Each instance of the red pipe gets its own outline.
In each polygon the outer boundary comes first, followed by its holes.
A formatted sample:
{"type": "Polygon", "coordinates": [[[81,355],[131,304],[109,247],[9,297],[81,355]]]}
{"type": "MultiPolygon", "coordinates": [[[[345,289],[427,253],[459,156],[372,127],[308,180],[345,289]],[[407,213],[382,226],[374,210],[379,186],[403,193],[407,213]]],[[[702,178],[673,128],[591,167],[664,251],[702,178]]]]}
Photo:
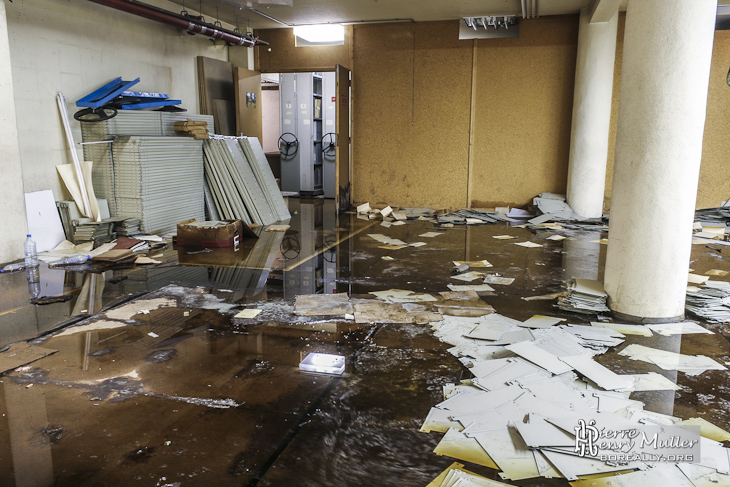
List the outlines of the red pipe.
{"type": "Polygon", "coordinates": [[[144,4],[127,0],[89,0],[89,1],[133,14],[152,20],[170,25],[186,31],[192,34],[199,34],[222,40],[232,45],[252,47],[256,44],[256,41],[246,37],[229,33],[215,28],[210,27],[194,19],[176,15],[144,4]]]}

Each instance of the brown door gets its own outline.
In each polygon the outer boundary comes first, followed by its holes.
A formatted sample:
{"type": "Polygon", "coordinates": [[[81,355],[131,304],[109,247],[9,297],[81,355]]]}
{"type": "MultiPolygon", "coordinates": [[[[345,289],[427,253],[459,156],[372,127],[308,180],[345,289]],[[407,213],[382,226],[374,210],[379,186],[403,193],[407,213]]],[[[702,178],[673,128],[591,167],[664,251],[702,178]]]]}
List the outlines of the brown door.
{"type": "Polygon", "coordinates": [[[234,85],[236,108],[236,135],[241,135],[258,138],[261,143],[262,136],[262,119],[261,96],[261,73],[259,72],[236,67],[234,70],[234,85]]]}
{"type": "Polygon", "coordinates": [[[336,69],[336,158],[336,206],[338,214],[348,209],[351,203],[350,156],[350,111],[351,107],[350,98],[350,70],[337,64],[336,69]]]}

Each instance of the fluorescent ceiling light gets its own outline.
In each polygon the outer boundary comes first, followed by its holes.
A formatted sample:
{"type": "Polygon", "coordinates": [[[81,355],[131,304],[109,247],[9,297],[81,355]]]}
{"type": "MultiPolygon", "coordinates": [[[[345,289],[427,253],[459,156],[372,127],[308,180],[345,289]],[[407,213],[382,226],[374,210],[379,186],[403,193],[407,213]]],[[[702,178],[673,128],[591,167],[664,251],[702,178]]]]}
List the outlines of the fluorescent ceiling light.
{"type": "Polygon", "coordinates": [[[344,43],[344,26],[340,24],[320,24],[318,25],[306,25],[293,27],[293,31],[294,35],[311,43],[323,44],[330,43],[344,43]]]}

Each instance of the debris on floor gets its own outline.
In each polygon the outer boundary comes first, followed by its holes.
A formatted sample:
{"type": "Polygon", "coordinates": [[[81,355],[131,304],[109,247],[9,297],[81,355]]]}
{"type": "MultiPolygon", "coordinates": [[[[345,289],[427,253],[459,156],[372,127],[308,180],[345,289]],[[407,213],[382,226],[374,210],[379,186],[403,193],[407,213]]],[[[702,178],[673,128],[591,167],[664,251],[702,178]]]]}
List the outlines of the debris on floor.
{"type": "Polygon", "coordinates": [[[20,342],[12,345],[6,350],[0,354],[0,374],[28,364],[47,356],[58,351],[24,342],[20,342]]]}
{"type": "Polygon", "coordinates": [[[259,315],[260,314],[262,310],[258,309],[245,309],[233,316],[233,318],[246,319],[252,319],[259,315]]]}
{"type": "Polygon", "coordinates": [[[136,300],[116,308],[109,310],[104,313],[107,318],[121,321],[134,319],[133,317],[144,310],[151,310],[163,307],[173,307],[177,304],[174,299],[167,297],[160,297],[162,298],[144,299],[136,300]]]}
{"type": "Polygon", "coordinates": [[[281,225],[270,225],[266,227],[265,231],[270,232],[274,231],[275,232],[283,232],[287,231],[290,227],[289,225],[283,224],[281,225]]]}
{"type": "Polygon", "coordinates": [[[472,290],[466,291],[447,291],[439,293],[440,297],[433,305],[440,314],[445,315],[469,317],[476,317],[495,312],[494,308],[481,299],[477,292],[472,290]]]}
{"type": "Polygon", "coordinates": [[[469,271],[463,273],[450,275],[450,279],[454,279],[469,282],[473,281],[477,279],[482,279],[486,278],[486,273],[478,271],[469,271]]]}
{"type": "Polygon", "coordinates": [[[623,324],[619,323],[597,322],[591,322],[591,325],[596,327],[609,328],[620,333],[630,335],[638,335],[648,337],[653,336],[652,330],[645,325],[623,324]]]}
{"type": "Polygon", "coordinates": [[[431,482],[426,487],[498,487],[508,485],[503,483],[491,480],[464,469],[464,465],[455,462],[431,482]]]}
{"type": "Polygon", "coordinates": [[[637,360],[655,365],[665,370],[677,370],[683,372],[688,375],[692,376],[701,374],[708,370],[727,370],[727,368],[710,358],[702,355],[696,356],[683,354],[652,348],[637,344],[631,344],[619,352],[619,355],[627,356],[633,360],[637,360]]]}
{"type": "Polygon", "coordinates": [[[425,324],[434,321],[438,321],[442,319],[442,315],[428,310],[429,309],[421,305],[409,303],[397,304],[387,303],[374,300],[370,301],[364,300],[355,304],[355,309],[354,314],[356,323],[360,324],[365,323],[400,323],[405,324],[409,323],[420,324],[425,324]]]}
{"type": "MultiPolygon", "coordinates": [[[[444,400],[432,408],[420,430],[446,433],[434,452],[457,459],[497,468],[502,479],[513,481],[541,477],[564,478],[572,482],[599,474],[624,474],[619,478],[639,481],[620,485],[640,485],[647,472],[662,472],[668,479],[682,478],[676,464],[660,462],[646,454],[650,449],[637,449],[625,442],[612,446],[632,455],[617,456],[609,442],[598,442],[596,451],[577,450],[584,438],[580,425],[596,426],[597,431],[632,431],[650,433],[660,430],[650,425],[663,424],[666,433],[689,439],[695,433],[678,427],[681,419],[643,410],[645,403],[627,398],[631,391],[678,390],[677,385],[658,374],[618,374],[597,362],[594,357],[623,342],[622,334],[609,328],[575,325],[558,325],[548,317],[532,317],[533,323],[544,322],[548,327],[529,330],[518,325],[529,325],[495,313],[479,318],[468,319],[445,316],[441,322],[431,324],[437,337],[453,346],[449,351],[469,369],[474,378],[444,386],[444,400]],[[516,336],[520,328],[528,335],[516,336]]],[[[632,344],[619,353],[663,367],[674,361],[675,367],[693,374],[723,367],[707,357],[690,357],[632,344]]],[[[705,437],[702,441],[701,458],[696,458],[689,468],[709,468],[704,473],[730,482],[728,448],[705,437]],[[716,454],[724,460],[717,464],[716,454]]],[[[721,439],[724,432],[711,424],[705,427],[705,433],[721,439]]],[[[578,287],[596,294],[596,284],[578,282],[578,287]]],[[[447,485],[443,481],[454,476],[446,471],[434,485],[447,485]]],[[[606,485],[616,485],[614,476],[606,477],[606,485]]],[[[675,331],[678,326],[665,326],[657,329],[675,331]]],[[[656,476],[652,473],[646,478],[654,480],[656,476]]]]}
{"type": "Polygon", "coordinates": [[[439,224],[454,224],[458,225],[491,223],[516,221],[511,218],[504,215],[496,211],[491,211],[472,209],[462,209],[457,211],[438,216],[437,219],[439,224]]]}
{"type": "Polygon", "coordinates": [[[564,310],[590,314],[597,314],[610,312],[607,303],[608,296],[604,290],[602,282],[579,278],[574,278],[564,284],[567,291],[566,296],[558,298],[558,307],[564,310]]]}
{"type": "Polygon", "coordinates": [[[730,322],[730,286],[726,287],[715,287],[707,281],[703,287],[693,290],[688,289],[686,300],[686,310],[695,315],[714,323],[726,323],[730,322]]]}
{"type": "Polygon", "coordinates": [[[514,244],[516,245],[531,248],[543,247],[543,245],[528,241],[524,241],[526,242],[518,242],[514,244]]]}
{"type": "Polygon", "coordinates": [[[346,293],[340,293],[336,294],[327,294],[297,295],[294,310],[294,314],[298,316],[332,316],[349,314],[353,312],[353,307],[346,293]]]}
{"type": "Polygon", "coordinates": [[[452,291],[457,292],[466,291],[485,292],[494,291],[494,288],[493,288],[487,284],[468,285],[464,285],[448,284],[447,287],[452,291]]]}
{"type": "Polygon", "coordinates": [[[381,291],[371,291],[370,293],[380,300],[389,303],[405,303],[428,302],[438,301],[435,297],[429,294],[418,294],[408,290],[392,289],[391,290],[381,291]]]}
{"type": "Polygon", "coordinates": [[[488,268],[489,267],[493,267],[493,265],[486,260],[480,260],[476,261],[453,261],[454,266],[459,266],[465,264],[471,267],[476,268],[484,267],[488,268]]]}
{"type": "Polygon", "coordinates": [[[121,321],[101,320],[96,320],[91,323],[69,327],[54,335],[56,337],[69,336],[78,333],[111,329],[124,327],[127,323],[121,321]]]}

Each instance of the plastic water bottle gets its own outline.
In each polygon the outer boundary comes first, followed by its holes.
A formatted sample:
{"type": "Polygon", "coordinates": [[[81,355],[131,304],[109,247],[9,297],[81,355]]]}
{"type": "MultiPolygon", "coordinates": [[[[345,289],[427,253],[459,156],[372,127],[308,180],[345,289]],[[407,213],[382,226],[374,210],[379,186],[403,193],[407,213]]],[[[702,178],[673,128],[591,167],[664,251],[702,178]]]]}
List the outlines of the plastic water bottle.
{"type": "Polygon", "coordinates": [[[90,255],[76,255],[64,258],[49,263],[48,265],[52,267],[55,266],[69,265],[78,264],[82,264],[86,262],[90,259],[90,255]]]}
{"type": "Polygon", "coordinates": [[[25,264],[24,262],[20,262],[20,263],[9,264],[4,267],[4,268],[0,270],[0,273],[4,273],[13,272],[21,270],[25,268],[25,264]]]}
{"type": "Polygon", "coordinates": [[[28,280],[28,288],[32,299],[37,299],[41,293],[41,289],[39,271],[39,267],[30,267],[26,269],[26,273],[28,280]]]}
{"type": "Polygon", "coordinates": [[[36,245],[32,238],[30,234],[28,234],[24,244],[25,262],[25,268],[32,268],[39,266],[36,245]]]}

